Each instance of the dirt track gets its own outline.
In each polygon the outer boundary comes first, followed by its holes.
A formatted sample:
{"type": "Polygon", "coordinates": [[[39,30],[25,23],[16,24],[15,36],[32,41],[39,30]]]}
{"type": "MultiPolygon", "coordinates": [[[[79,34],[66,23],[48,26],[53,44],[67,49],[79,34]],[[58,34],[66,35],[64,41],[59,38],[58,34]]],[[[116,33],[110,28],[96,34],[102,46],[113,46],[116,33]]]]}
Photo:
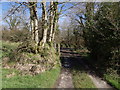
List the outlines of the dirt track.
{"type": "Polygon", "coordinates": [[[89,72],[94,72],[86,65],[88,64],[85,64],[81,58],[82,57],[78,54],[73,52],[68,49],[64,49],[62,50],[61,51],[61,62],[63,66],[64,67],[64,63],[62,63],[66,60],[70,63],[70,67],[69,68],[62,68],[59,80],[58,80],[56,88],[74,88],[74,86],[72,80],[72,76],[70,72],[70,68],[73,67],[78,64],[83,66],[85,69],[84,68],[85,71],[88,70],[88,75],[91,79],[95,85],[97,87],[95,88],[101,89],[102,89],[102,90],[106,88],[107,89],[111,89],[111,90],[115,89],[113,88],[109,85],[108,85],[106,81],[104,81],[100,78],[94,74],[89,72]]]}
{"type": "Polygon", "coordinates": [[[60,75],[60,79],[56,88],[74,88],[72,81],[72,77],[70,72],[69,69],[65,69],[63,68],[60,75]]]}

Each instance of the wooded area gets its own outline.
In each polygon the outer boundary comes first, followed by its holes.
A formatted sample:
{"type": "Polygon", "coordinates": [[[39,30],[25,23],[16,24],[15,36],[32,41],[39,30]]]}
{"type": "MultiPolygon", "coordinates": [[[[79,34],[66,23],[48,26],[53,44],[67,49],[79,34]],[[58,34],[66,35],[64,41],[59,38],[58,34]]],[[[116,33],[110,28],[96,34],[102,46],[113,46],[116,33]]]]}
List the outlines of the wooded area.
{"type": "MultiPolygon", "coordinates": [[[[1,39],[2,47],[0,50],[2,54],[0,58],[2,58],[3,69],[8,69],[13,68],[21,71],[20,75],[37,75],[55,68],[61,67],[60,60],[60,49],[68,48],[75,52],[79,53],[80,56],[85,58],[85,63],[89,64],[105,78],[108,82],[112,84],[115,88],[120,89],[119,85],[120,73],[119,71],[120,67],[120,2],[63,2],[47,2],[44,0],[41,2],[11,2],[11,7],[7,10],[3,16],[3,22],[6,23],[1,26],[3,27],[1,31],[2,33],[2,37],[1,39]],[[22,69],[20,68],[25,67],[22,69]],[[26,74],[25,72],[26,69],[26,74]]],[[[56,76],[57,79],[57,73],[56,76]]]]}

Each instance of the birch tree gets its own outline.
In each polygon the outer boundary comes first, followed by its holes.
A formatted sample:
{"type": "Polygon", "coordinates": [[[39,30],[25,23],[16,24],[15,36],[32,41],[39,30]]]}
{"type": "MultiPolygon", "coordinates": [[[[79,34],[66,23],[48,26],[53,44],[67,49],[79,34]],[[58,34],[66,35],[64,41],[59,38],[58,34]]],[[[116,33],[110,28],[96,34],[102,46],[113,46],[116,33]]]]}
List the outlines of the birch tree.
{"type": "Polygon", "coordinates": [[[59,17],[58,12],[58,2],[54,2],[54,15],[56,16],[54,16],[53,29],[52,37],[52,41],[54,41],[56,29],[57,29],[58,21],[58,15],[59,17]]]}
{"type": "Polygon", "coordinates": [[[47,39],[47,32],[48,28],[47,23],[47,18],[46,5],[46,1],[43,1],[42,4],[42,33],[43,31],[42,35],[42,39],[40,43],[40,44],[43,48],[45,44],[47,39]]]}
{"type": "Polygon", "coordinates": [[[54,5],[52,0],[50,3],[50,32],[48,37],[48,41],[51,42],[52,40],[53,29],[54,17],[55,17],[54,12],[54,5]]]}
{"type": "Polygon", "coordinates": [[[36,6],[37,8],[37,3],[35,2],[29,2],[29,6],[30,14],[30,18],[31,28],[32,40],[33,40],[38,44],[39,43],[38,32],[38,24],[37,11],[36,6]]]}

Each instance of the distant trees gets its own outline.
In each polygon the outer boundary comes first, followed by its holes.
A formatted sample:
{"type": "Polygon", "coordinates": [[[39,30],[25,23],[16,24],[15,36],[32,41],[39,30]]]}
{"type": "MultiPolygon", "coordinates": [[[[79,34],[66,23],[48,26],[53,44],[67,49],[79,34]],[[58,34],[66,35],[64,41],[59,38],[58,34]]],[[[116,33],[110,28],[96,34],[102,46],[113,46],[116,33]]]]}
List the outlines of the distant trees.
{"type": "Polygon", "coordinates": [[[15,10],[15,5],[13,9],[13,7],[9,10],[11,11],[7,11],[10,13],[8,13],[5,15],[4,15],[3,19],[6,24],[2,26],[5,26],[3,27],[1,33],[2,31],[2,35],[0,36],[2,36],[2,40],[16,42],[22,42],[26,40],[30,37],[29,25],[28,22],[30,21],[25,21],[28,19],[24,17],[26,16],[22,13],[23,9],[19,7],[20,10],[17,9],[17,13],[13,12],[14,8],[15,10]],[[20,11],[21,9],[21,13],[20,11]]]}
{"type": "Polygon", "coordinates": [[[19,24],[20,26],[20,21],[19,17],[18,17],[14,15],[13,15],[9,17],[8,18],[6,21],[9,26],[10,31],[11,30],[15,30],[18,29],[19,24]]]}
{"type": "Polygon", "coordinates": [[[84,47],[84,40],[82,36],[83,35],[83,31],[79,24],[78,24],[74,21],[70,21],[72,22],[67,25],[67,23],[64,24],[66,25],[62,28],[65,30],[61,30],[61,35],[62,33],[61,38],[61,45],[62,47],[66,47],[73,48],[77,50],[78,49],[82,49],[80,48],[84,47]]]}

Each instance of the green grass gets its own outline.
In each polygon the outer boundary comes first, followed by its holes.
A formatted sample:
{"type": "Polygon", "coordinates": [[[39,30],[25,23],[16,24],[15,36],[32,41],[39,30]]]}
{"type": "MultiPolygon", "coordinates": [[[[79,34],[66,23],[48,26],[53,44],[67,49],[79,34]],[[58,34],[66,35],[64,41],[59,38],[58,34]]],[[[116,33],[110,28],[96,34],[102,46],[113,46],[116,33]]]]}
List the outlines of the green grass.
{"type": "MultiPolygon", "coordinates": [[[[75,64],[72,70],[71,69],[73,78],[73,83],[75,88],[96,88],[93,82],[88,75],[86,71],[85,73],[85,69],[83,65],[82,67],[79,63],[76,63],[76,66],[75,64]]],[[[88,52],[82,52],[86,50],[85,48],[85,50],[83,49],[79,50],[77,50],[73,52],[78,53],[83,57],[84,57],[88,56],[88,52]]]]}
{"type": "Polygon", "coordinates": [[[3,71],[2,76],[3,74],[2,83],[2,88],[52,88],[54,86],[56,79],[57,79],[60,72],[60,68],[58,67],[56,67],[56,68],[49,71],[47,71],[43,73],[33,76],[25,75],[27,76],[20,76],[18,73],[18,71],[11,69],[7,70],[9,69],[3,69],[3,71]],[[10,73],[11,73],[14,72],[16,73],[16,75],[10,78],[6,78],[5,76],[10,73]]]}
{"type": "Polygon", "coordinates": [[[115,87],[120,90],[120,77],[115,75],[105,74],[104,77],[109,83],[115,87]]]}
{"type": "Polygon", "coordinates": [[[75,88],[96,88],[92,81],[88,76],[86,72],[75,70],[72,71],[73,79],[73,83],[75,88]]]}

